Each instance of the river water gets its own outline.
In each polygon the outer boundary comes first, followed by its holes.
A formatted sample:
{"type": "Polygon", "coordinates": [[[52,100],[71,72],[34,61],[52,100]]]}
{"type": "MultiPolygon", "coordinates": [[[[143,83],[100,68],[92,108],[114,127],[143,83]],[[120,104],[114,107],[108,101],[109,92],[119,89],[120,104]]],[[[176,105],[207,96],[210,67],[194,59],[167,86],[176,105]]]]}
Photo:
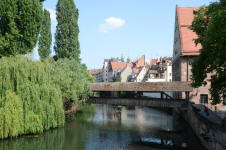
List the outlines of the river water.
{"type": "MultiPolygon", "coordinates": [[[[203,150],[203,148],[198,141],[198,140],[194,135],[191,130],[182,120],[178,120],[170,114],[170,111],[166,112],[152,108],[142,107],[122,107],[107,105],[95,105],[95,113],[86,115],[86,119],[77,119],[65,124],[65,127],[51,130],[35,137],[25,136],[14,139],[0,140],[0,150],[169,150],[185,149],[192,150],[203,150]]],[[[83,118],[82,116],[77,118],[83,118]]]]}

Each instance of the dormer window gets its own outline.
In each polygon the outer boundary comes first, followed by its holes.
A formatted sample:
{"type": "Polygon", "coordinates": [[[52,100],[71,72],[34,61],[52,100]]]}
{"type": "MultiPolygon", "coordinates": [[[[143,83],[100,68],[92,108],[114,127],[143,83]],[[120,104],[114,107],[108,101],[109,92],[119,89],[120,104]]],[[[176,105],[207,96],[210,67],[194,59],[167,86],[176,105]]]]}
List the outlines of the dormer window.
{"type": "Polygon", "coordinates": [[[198,13],[198,12],[199,11],[193,10],[193,13],[196,17],[198,13]]]}

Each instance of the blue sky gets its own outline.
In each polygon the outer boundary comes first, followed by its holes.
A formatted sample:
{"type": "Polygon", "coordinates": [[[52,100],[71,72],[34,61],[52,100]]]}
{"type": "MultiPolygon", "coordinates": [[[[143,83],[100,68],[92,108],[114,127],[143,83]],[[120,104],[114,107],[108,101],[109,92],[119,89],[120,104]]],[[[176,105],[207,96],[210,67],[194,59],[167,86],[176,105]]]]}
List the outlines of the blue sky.
{"type": "MultiPolygon", "coordinates": [[[[80,41],[82,62],[86,64],[89,69],[98,68],[102,68],[104,58],[119,57],[122,55],[126,58],[129,57],[133,60],[145,54],[147,59],[164,56],[172,56],[173,50],[174,27],[175,17],[175,10],[176,4],[180,7],[186,7],[206,5],[217,0],[75,0],[76,7],[78,8],[80,13],[79,20],[80,33],[79,36],[80,41]]],[[[46,0],[43,5],[51,12],[52,26],[52,33],[54,39],[55,27],[57,23],[55,17],[55,11],[57,0],[46,0]]],[[[35,56],[37,59],[37,52],[35,52],[35,56]]]]}

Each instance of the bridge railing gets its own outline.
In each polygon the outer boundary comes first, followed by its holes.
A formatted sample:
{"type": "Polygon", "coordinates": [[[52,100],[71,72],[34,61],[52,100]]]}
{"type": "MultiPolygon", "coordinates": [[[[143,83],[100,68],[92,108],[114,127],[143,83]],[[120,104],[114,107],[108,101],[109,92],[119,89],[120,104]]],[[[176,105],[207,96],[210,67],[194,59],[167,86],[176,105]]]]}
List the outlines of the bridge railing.
{"type": "Polygon", "coordinates": [[[99,83],[91,83],[90,85],[91,89],[93,92],[104,91],[130,91],[153,92],[190,92],[194,89],[190,86],[190,82],[154,82],[156,83],[150,82],[124,82],[126,83],[118,82],[103,82],[99,83]]]}

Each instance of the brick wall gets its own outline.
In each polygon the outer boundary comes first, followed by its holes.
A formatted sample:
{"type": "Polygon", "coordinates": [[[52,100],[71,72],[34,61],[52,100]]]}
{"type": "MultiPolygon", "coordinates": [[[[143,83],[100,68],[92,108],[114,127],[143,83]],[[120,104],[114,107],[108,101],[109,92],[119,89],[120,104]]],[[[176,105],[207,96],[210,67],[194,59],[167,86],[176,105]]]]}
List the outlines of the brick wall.
{"type": "MultiPolygon", "coordinates": [[[[204,86],[198,88],[194,88],[192,92],[190,92],[190,101],[194,102],[196,104],[200,104],[200,98],[201,94],[205,94],[208,95],[208,104],[203,104],[212,110],[215,111],[226,111],[226,106],[222,104],[219,104],[215,106],[211,105],[211,96],[209,92],[209,87],[210,89],[211,83],[209,82],[207,82],[207,84],[204,88],[204,86]]],[[[179,68],[175,68],[179,71],[176,72],[181,71],[177,74],[180,75],[180,81],[187,81],[187,66],[188,68],[188,81],[191,81],[191,77],[192,73],[191,71],[192,67],[191,64],[190,66],[191,62],[196,58],[191,56],[189,58],[187,57],[180,57],[180,60],[178,62],[180,63],[179,68]],[[188,62],[188,67],[187,65],[188,62]]],[[[181,95],[177,98],[182,98],[182,99],[186,98],[184,91],[183,93],[178,94],[181,95]]],[[[211,75],[210,74],[206,77],[209,78],[210,78],[211,75]]],[[[226,116],[226,113],[224,115],[223,113],[222,117],[226,116]]]]}

